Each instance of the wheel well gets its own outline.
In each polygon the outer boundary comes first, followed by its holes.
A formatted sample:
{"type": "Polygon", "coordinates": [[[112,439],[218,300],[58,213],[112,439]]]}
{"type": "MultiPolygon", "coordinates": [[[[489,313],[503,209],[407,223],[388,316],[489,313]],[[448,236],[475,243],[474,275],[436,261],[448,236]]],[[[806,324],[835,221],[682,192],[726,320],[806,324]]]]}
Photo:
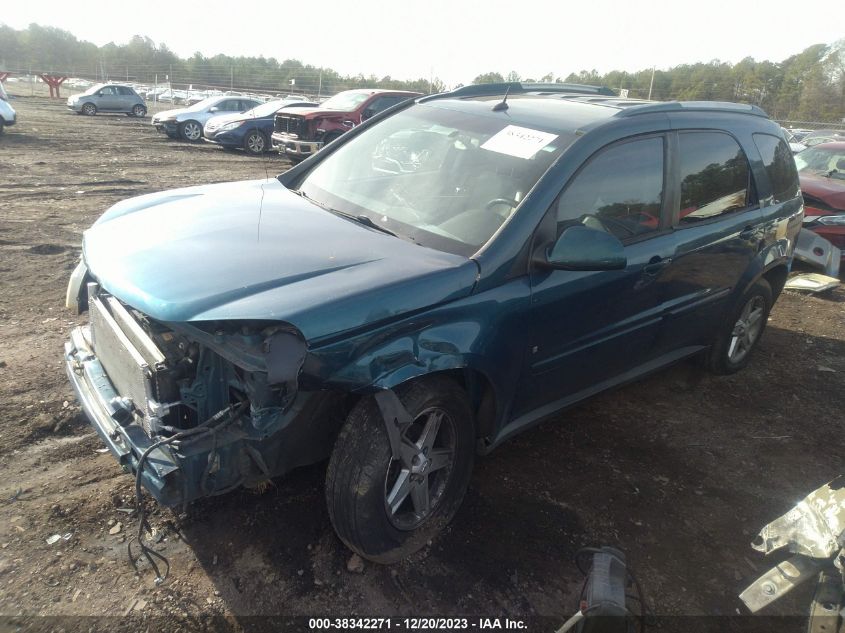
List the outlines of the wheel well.
{"type": "Polygon", "coordinates": [[[772,300],[774,302],[782,291],[787,280],[788,272],[786,265],[779,265],[765,272],[762,276],[770,285],[772,292],[772,300]]]}
{"type": "Polygon", "coordinates": [[[464,368],[435,372],[447,375],[457,382],[467,393],[474,414],[476,431],[476,437],[484,437],[490,434],[495,426],[496,410],[495,392],[490,381],[482,372],[469,368],[464,368]]]}
{"type": "MultiPolygon", "coordinates": [[[[467,393],[474,416],[477,437],[482,438],[491,434],[494,430],[497,410],[495,392],[490,381],[482,372],[468,368],[459,368],[434,372],[413,378],[407,382],[434,375],[443,375],[448,376],[461,386],[467,393]]],[[[345,397],[343,407],[343,417],[346,418],[364,395],[358,393],[350,392],[345,397]]]]}

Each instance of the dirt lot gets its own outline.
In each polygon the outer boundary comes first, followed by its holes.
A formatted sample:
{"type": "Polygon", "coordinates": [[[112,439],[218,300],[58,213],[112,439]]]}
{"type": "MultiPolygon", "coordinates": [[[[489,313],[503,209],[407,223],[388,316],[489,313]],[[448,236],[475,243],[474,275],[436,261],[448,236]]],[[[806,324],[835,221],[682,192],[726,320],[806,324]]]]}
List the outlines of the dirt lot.
{"type": "MultiPolygon", "coordinates": [[[[137,575],[126,559],[126,540],[135,530],[131,479],[102,448],[74,401],[61,364],[63,341],[77,320],[62,309],[66,281],[79,256],[81,233],[110,205],[128,196],[191,184],[271,176],[288,166],[279,156],[259,160],[213,148],[169,141],[144,121],[118,116],[79,117],[43,97],[20,96],[14,102],[21,121],[0,140],[0,339],[0,611],[7,629],[34,624],[36,615],[137,615],[156,629],[246,628],[251,616],[308,615],[548,617],[535,630],[551,630],[576,609],[582,580],[571,559],[578,546],[612,544],[626,552],[658,614],[669,616],[732,615],[741,606],[735,595],[769,565],[748,544],[760,526],[787,510],[797,499],[842,471],[842,413],[845,408],[845,292],[822,299],[785,293],[774,309],[766,335],[749,368],[737,376],[713,378],[687,362],[621,390],[602,395],[513,440],[478,463],[464,506],[448,531],[410,561],[389,568],[367,564],[361,574],[347,571],[348,552],[333,534],[323,502],[323,465],[295,472],[260,494],[242,491],[196,504],[187,516],[159,510],[150,517],[172,566],[169,581],[157,587],[147,566],[137,575]],[[69,539],[47,544],[48,536],[70,533],[69,539]]],[[[808,600],[805,590],[773,608],[772,613],[802,613],[808,600]]],[[[802,630],[796,620],[780,620],[768,630],[802,630]]],[[[703,619],[686,621],[682,631],[707,625],[703,619]]],[[[663,631],[680,627],[670,619],[661,621],[663,631]]],[[[748,620],[730,626],[748,628],[748,620]]]]}

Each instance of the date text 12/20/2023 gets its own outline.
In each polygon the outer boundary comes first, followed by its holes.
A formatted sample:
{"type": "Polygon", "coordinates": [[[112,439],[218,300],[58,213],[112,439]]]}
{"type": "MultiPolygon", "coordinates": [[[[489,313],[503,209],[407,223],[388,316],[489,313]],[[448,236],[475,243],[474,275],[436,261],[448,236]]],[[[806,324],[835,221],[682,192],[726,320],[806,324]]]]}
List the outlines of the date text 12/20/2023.
{"type": "Polygon", "coordinates": [[[309,630],[387,630],[391,629],[435,631],[440,630],[527,630],[527,624],[521,619],[500,618],[496,617],[458,618],[421,617],[411,618],[380,618],[310,618],[308,624],[309,630]]]}

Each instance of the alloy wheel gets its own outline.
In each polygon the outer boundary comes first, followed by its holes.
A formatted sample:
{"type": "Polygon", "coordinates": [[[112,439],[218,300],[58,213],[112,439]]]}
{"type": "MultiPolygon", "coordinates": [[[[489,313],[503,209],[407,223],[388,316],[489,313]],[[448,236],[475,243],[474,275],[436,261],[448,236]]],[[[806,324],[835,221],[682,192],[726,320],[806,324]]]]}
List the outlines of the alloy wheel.
{"type": "Polygon", "coordinates": [[[437,407],[422,411],[402,432],[399,458],[391,457],[385,478],[384,499],[386,512],[392,525],[401,530],[414,530],[427,520],[437,508],[444,495],[455,458],[456,438],[455,423],[447,412],[437,407]]]}
{"type": "Polygon", "coordinates": [[[728,348],[728,357],[731,362],[738,363],[743,360],[753,347],[762,332],[763,324],[763,317],[765,313],[765,300],[760,295],[754,295],[744,306],[733,328],[728,348]]]}
{"type": "Polygon", "coordinates": [[[196,141],[201,137],[202,133],[202,129],[198,123],[190,121],[183,125],[183,133],[186,139],[190,141],[196,141]]]}
{"type": "Polygon", "coordinates": [[[260,154],[264,152],[265,148],[265,141],[263,135],[256,132],[251,134],[247,139],[247,147],[250,152],[256,154],[260,154]]]}

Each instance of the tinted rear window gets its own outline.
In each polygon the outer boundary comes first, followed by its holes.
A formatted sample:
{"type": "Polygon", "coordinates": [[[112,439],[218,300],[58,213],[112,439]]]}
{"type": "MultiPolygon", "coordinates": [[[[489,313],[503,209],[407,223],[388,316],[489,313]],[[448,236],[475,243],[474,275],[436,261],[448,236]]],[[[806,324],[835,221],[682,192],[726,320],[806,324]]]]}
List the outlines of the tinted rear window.
{"type": "Polygon", "coordinates": [[[774,202],[780,202],[794,198],[798,195],[799,182],[794,158],[790,149],[784,140],[773,135],[759,133],[752,136],[761,156],[762,160],[771,185],[774,202]]]}
{"type": "Polygon", "coordinates": [[[692,132],[679,134],[681,191],[680,224],[685,225],[711,219],[724,214],[747,208],[753,201],[749,189],[749,168],[745,154],[735,139],[724,133],[692,132]]]}

